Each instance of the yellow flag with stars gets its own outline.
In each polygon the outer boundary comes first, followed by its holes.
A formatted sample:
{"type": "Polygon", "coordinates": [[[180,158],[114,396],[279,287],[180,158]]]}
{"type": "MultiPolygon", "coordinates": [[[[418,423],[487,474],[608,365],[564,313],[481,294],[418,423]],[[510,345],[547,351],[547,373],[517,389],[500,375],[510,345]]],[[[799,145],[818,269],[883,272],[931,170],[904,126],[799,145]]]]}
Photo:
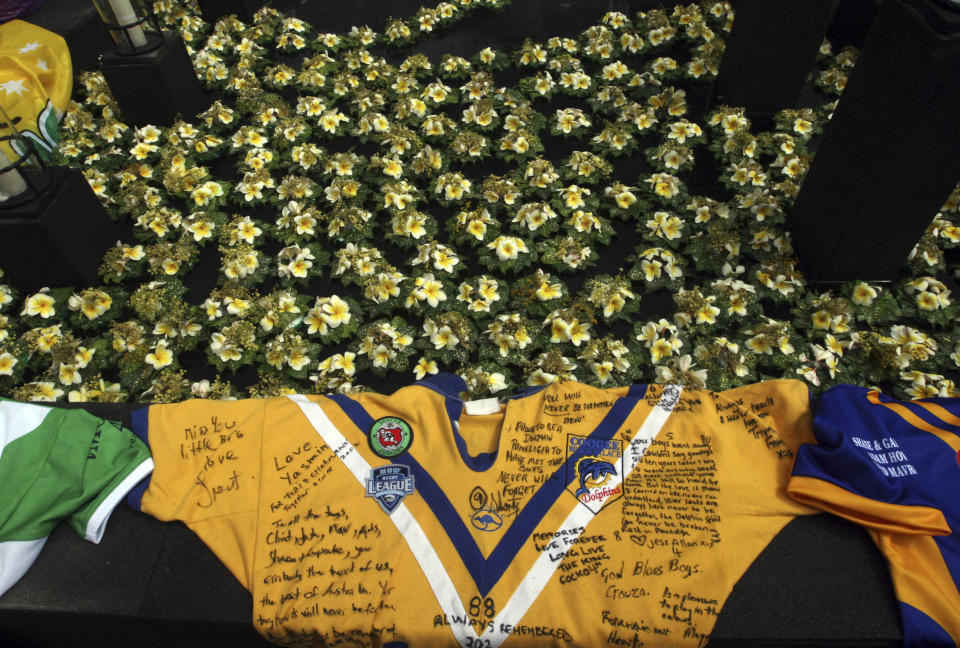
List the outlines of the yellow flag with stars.
{"type": "MultiPolygon", "coordinates": [[[[55,33],[24,21],[13,20],[0,26],[0,103],[19,131],[33,142],[38,152],[46,158],[57,148],[59,141],[58,125],[71,97],[73,72],[71,59],[65,40],[55,33]]],[[[0,143],[0,150],[11,156],[10,142],[5,140],[0,143]]],[[[12,132],[5,123],[0,128],[0,138],[6,138],[12,132]]],[[[24,153],[15,144],[12,152],[18,157],[24,153]]]]}

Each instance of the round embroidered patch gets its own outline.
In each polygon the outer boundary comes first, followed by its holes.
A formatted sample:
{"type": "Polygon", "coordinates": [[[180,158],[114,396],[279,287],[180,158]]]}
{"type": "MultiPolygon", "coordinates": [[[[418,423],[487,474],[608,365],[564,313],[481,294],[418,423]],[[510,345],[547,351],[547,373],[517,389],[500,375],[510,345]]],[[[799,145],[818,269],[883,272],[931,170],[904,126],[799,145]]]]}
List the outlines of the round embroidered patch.
{"type": "Polygon", "coordinates": [[[377,420],[371,427],[368,434],[369,445],[375,454],[384,458],[390,458],[395,457],[408,450],[412,442],[413,432],[409,424],[405,421],[396,417],[385,417],[377,420]]]}

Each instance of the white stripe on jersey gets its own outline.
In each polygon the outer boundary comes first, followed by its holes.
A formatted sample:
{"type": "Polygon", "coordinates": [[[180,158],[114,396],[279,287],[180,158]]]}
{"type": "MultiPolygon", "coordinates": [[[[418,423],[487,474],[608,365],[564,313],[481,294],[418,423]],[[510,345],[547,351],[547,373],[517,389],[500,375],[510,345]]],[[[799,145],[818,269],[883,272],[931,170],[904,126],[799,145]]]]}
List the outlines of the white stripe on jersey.
{"type": "Polygon", "coordinates": [[[0,597],[8,590],[26,573],[39,555],[48,537],[48,535],[38,539],[21,541],[12,540],[0,542],[0,597]]]}
{"type": "MultiPolygon", "coordinates": [[[[507,603],[493,621],[493,626],[480,637],[490,640],[491,648],[499,646],[510,635],[499,630],[503,626],[515,627],[546,585],[562,561],[562,557],[556,560],[551,558],[549,549],[544,549],[507,603]]],[[[606,485],[614,491],[632,471],[668,419],[679,399],[682,387],[667,386],[657,405],[653,408],[630,442],[628,449],[629,457],[625,456],[623,474],[611,476],[606,485]]],[[[573,509],[558,529],[559,537],[570,539],[563,551],[563,557],[596,514],[585,505],[573,509]],[[578,534],[572,531],[579,528],[578,534]]],[[[604,496],[597,509],[601,508],[609,496],[604,496]]]]}
{"type": "Polygon", "coordinates": [[[115,508],[134,486],[154,470],[154,463],[151,458],[147,458],[132,470],[101,502],[90,517],[85,530],[85,539],[94,543],[100,543],[104,535],[107,523],[115,508]]]}
{"type": "MultiPolygon", "coordinates": [[[[460,646],[482,645],[488,648],[497,648],[510,636],[499,628],[516,626],[550,580],[563,558],[554,561],[546,549],[540,554],[511,597],[484,632],[478,636],[472,626],[453,623],[451,619],[468,617],[461,598],[435,550],[409,509],[401,502],[389,516],[406,541],[427,579],[443,611],[451,622],[450,627],[460,646]]],[[[364,488],[367,475],[372,471],[370,465],[335,427],[318,404],[301,395],[291,395],[290,399],[297,403],[311,424],[364,488]]],[[[660,400],[631,439],[624,461],[623,475],[612,475],[607,483],[613,491],[636,466],[673,411],[683,388],[673,385],[665,387],[660,400]]],[[[558,530],[564,537],[573,540],[567,544],[567,550],[585,529],[596,514],[586,506],[577,506],[568,515],[558,530]],[[580,528],[580,532],[574,534],[572,530],[580,528]]],[[[606,496],[599,502],[598,511],[606,500],[606,496]]]]}
{"type": "Polygon", "coordinates": [[[2,456],[4,447],[39,427],[46,417],[52,411],[50,407],[4,400],[0,404],[0,456],[2,456]]]}
{"type": "MultiPolygon", "coordinates": [[[[447,618],[467,618],[467,614],[455,586],[444,568],[439,556],[420,526],[402,501],[389,516],[391,520],[402,535],[417,561],[447,618]]],[[[369,464],[333,424],[319,405],[302,395],[290,395],[290,399],[297,403],[309,421],[326,443],[343,462],[365,490],[366,480],[372,470],[369,464]]],[[[450,627],[461,646],[467,646],[468,639],[477,640],[473,627],[451,623],[450,627]]]]}

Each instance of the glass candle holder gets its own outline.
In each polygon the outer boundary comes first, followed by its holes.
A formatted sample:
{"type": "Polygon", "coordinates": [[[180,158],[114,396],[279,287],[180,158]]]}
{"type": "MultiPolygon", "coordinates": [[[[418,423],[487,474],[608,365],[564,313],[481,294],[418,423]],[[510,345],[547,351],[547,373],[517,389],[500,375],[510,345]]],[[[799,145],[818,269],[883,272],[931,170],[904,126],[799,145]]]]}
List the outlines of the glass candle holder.
{"type": "Polygon", "coordinates": [[[162,32],[150,3],[145,0],[92,0],[105,26],[113,39],[118,53],[125,55],[138,55],[157,49],[163,42],[162,32]]]}
{"type": "Polygon", "coordinates": [[[21,205],[35,199],[45,191],[50,182],[46,166],[36,150],[33,143],[19,131],[4,108],[0,104],[0,209],[21,205]]]}

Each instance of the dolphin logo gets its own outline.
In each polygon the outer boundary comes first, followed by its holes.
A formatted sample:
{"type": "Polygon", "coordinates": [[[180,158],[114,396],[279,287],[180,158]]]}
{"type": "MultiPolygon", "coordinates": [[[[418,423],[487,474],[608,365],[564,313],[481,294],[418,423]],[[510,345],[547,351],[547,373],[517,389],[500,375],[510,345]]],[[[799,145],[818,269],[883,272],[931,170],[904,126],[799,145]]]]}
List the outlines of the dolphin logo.
{"type": "Polygon", "coordinates": [[[610,462],[599,460],[593,457],[584,457],[577,463],[577,472],[579,475],[580,488],[574,493],[578,498],[582,495],[589,493],[590,489],[599,487],[608,481],[611,476],[618,474],[616,469],[610,462]]]}

